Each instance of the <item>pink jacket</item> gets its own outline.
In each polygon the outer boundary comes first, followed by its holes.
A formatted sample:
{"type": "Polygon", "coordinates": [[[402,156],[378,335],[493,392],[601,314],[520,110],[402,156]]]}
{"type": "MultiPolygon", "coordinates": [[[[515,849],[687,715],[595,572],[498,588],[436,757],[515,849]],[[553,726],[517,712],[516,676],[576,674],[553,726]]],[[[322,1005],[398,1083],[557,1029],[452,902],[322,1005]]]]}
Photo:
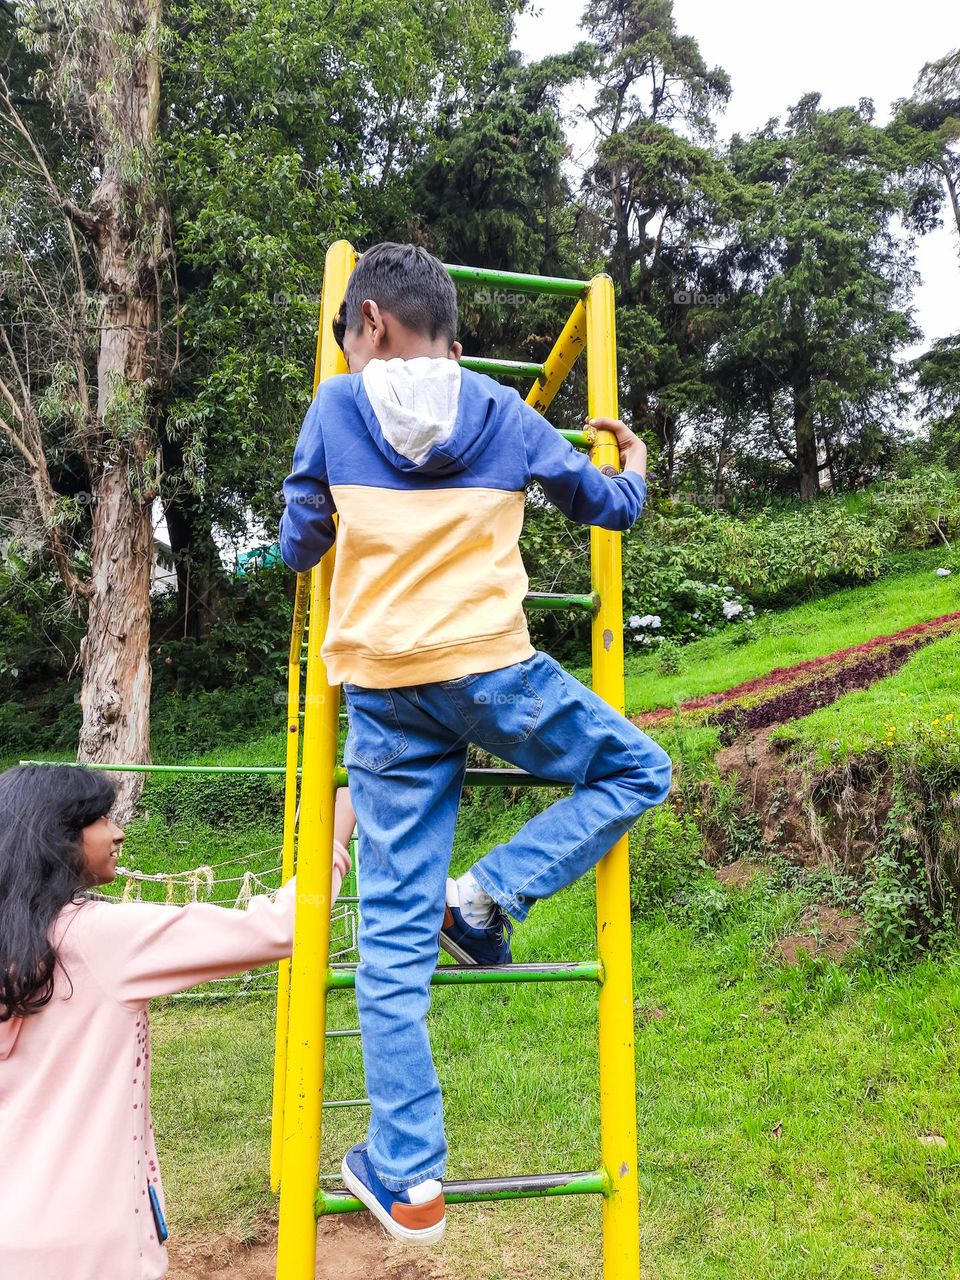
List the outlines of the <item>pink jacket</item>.
{"type": "Polygon", "coordinates": [[[69,904],[58,916],[53,934],[61,960],[51,1003],[37,1015],[0,1024],[0,1277],[4,1280],[156,1280],[167,1272],[167,1252],[158,1240],[148,1194],[149,1183],[164,1203],[149,1107],[150,1052],[147,1000],[288,956],[292,948],[296,888],[292,879],[275,898],[255,897],[244,912],[203,903],[177,907],[140,903],[118,904],[92,900],[69,904]]]}

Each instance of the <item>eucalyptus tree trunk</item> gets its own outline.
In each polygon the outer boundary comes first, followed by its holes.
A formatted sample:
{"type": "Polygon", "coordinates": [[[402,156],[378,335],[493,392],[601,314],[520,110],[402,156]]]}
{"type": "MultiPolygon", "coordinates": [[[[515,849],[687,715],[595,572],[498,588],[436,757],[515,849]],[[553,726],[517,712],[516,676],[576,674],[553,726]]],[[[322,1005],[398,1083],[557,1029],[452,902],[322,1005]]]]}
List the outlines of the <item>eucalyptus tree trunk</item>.
{"type": "MultiPolygon", "coordinates": [[[[19,39],[32,50],[42,71],[35,84],[59,113],[76,164],[64,167],[62,142],[36,136],[32,118],[0,67],[0,157],[30,196],[22,208],[37,212],[37,226],[8,219],[4,226],[12,271],[10,296],[20,308],[20,323],[0,332],[0,432],[11,444],[30,478],[39,523],[68,591],[88,615],[81,651],[82,719],[77,758],[86,763],[150,762],[150,588],[154,555],[151,512],[159,480],[156,420],[160,363],[159,299],[169,253],[167,221],[153,179],[160,87],[161,0],[33,0],[23,5],[19,39]],[[61,517],[47,462],[65,448],[82,461],[87,476],[90,523],[89,546],[75,540],[61,517]],[[75,175],[95,175],[85,201],[75,175]],[[51,419],[51,389],[57,409],[51,419]]],[[[116,812],[122,822],[130,817],[143,784],[140,775],[124,774],[116,812]]]]}
{"type": "MultiPolygon", "coordinates": [[[[81,703],[83,715],[78,756],[83,763],[150,762],[150,587],[154,552],[151,513],[156,487],[154,401],[158,337],[159,280],[157,230],[160,222],[151,171],[157,132],[160,86],[158,48],[161,0],[109,0],[101,10],[100,64],[94,85],[102,155],[101,180],[91,197],[89,215],[81,219],[94,257],[98,299],[97,428],[104,446],[92,482],[91,589],[83,657],[81,703]]],[[[140,775],[127,775],[122,779],[117,816],[128,819],[142,787],[140,775]]]]}

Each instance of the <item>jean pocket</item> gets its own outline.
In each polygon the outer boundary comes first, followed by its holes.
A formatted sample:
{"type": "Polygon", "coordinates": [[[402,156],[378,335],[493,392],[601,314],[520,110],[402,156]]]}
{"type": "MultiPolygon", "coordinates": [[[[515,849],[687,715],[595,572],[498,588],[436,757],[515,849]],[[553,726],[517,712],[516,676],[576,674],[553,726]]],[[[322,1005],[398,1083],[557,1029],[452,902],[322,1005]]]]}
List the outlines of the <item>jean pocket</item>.
{"type": "Polygon", "coordinates": [[[407,740],[399,719],[391,690],[371,689],[344,684],[349,726],[345,752],[345,765],[355,763],[377,772],[399,757],[407,747],[407,740]]]}
{"type": "Polygon", "coordinates": [[[525,742],[535,728],[544,706],[527,669],[532,659],[499,670],[444,683],[444,689],[469,727],[469,736],[478,746],[491,748],[525,742]]]}

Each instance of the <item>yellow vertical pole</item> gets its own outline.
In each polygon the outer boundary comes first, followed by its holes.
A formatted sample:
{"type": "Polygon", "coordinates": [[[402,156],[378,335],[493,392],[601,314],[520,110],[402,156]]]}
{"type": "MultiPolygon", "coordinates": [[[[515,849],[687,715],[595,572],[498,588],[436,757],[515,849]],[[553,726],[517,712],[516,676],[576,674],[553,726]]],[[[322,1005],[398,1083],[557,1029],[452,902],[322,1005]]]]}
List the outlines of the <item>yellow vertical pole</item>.
{"type": "MultiPolygon", "coordinates": [[[[300,721],[301,655],[309,589],[309,575],[301,574],[297,577],[288,665],[287,718],[283,837],[281,869],[281,883],[286,883],[294,872],[294,858],[300,736],[300,721]]],[[[287,1057],[287,1041],[289,1013],[290,962],[287,958],[279,962],[276,1015],[270,1169],[271,1186],[274,1193],[279,1189],[287,1057]]]]}
{"type": "MultiPolygon", "coordinates": [[[[297,917],[291,969],[290,1006],[280,1182],[280,1214],[277,1271],[278,1280],[314,1280],[316,1252],[316,1196],[321,1136],[327,986],[329,959],[332,858],[339,692],[329,685],[320,650],[327,626],[334,558],[333,547],[311,573],[297,868],[297,917]]],[[[327,252],[323,279],[314,385],[347,367],[330,331],[355,262],[355,252],[347,241],[338,241],[327,252]]]]}
{"type": "MultiPolygon", "coordinates": [[[[604,1280],[640,1280],[639,1201],[631,930],[627,837],[622,838],[597,865],[596,880],[599,956],[604,973],[599,1002],[599,1052],[602,1160],[610,1188],[603,1200],[604,1280]]],[[[592,586],[602,601],[591,628],[594,691],[623,713],[624,693],[621,534],[594,527],[591,532],[592,586]]],[[[590,417],[618,417],[614,287],[609,276],[601,275],[592,279],[586,298],[588,413],[590,417]]],[[[619,467],[619,452],[612,433],[601,432],[591,453],[595,465],[619,467]]]]}

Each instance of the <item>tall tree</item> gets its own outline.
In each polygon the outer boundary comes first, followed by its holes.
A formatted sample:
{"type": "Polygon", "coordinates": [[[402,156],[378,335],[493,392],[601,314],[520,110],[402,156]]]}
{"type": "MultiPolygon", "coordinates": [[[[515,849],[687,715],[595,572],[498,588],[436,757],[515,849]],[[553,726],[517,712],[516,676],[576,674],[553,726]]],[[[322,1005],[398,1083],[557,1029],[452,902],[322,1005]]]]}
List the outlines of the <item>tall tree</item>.
{"type": "Polygon", "coordinates": [[[412,172],[434,150],[436,133],[450,104],[467,97],[508,43],[513,3],[503,0],[456,0],[439,8],[402,0],[385,8],[378,0],[260,0],[169,0],[160,150],[175,229],[181,357],[162,424],[164,469],[160,486],[178,571],[181,606],[177,632],[200,637],[215,616],[221,573],[217,539],[246,537],[253,516],[272,540],[278,515],[277,494],[307,401],[324,251],[340,236],[362,245],[409,225],[412,172]]]}
{"type": "MultiPolygon", "coordinates": [[[[576,276],[584,270],[577,209],[563,167],[567,152],[559,101],[563,89],[590,71],[594,54],[583,44],[569,54],[526,65],[514,50],[493,63],[474,93],[448,105],[440,118],[434,147],[414,170],[409,211],[396,233],[417,238],[446,260],[496,269],[547,275],[576,276]]],[[[462,290],[461,333],[467,353],[543,359],[558,334],[570,307],[507,290],[462,290]]]]}
{"type": "Polygon", "coordinates": [[[917,81],[912,99],[900,104],[896,122],[915,129],[927,137],[931,144],[927,161],[944,184],[956,230],[960,236],[960,48],[941,58],[924,66],[917,81]]]}
{"type": "Polygon", "coordinates": [[[728,151],[732,174],[742,188],[740,212],[720,265],[736,298],[724,354],[738,366],[741,393],[768,436],[794,470],[802,500],[816,497],[824,471],[839,482],[843,470],[869,473],[881,465],[905,404],[904,374],[896,353],[919,335],[911,318],[910,297],[915,278],[911,242],[902,238],[900,224],[921,232],[933,224],[939,199],[893,132],[874,125],[872,103],[823,112],[814,93],[792,107],[782,128],[776,119],[746,140],[736,135],[728,151]]]}
{"type": "MultiPolygon", "coordinates": [[[[161,0],[110,0],[95,9],[58,0],[30,0],[3,11],[17,20],[19,37],[37,63],[31,96],[23,96],[8,68],[0,79],[0,152],[6,169],[0,228],[6,263],[0,319],[0,431],[18,461],[43,534],[67,589],[86,608],[87,626],[82,652],[81,761],[149,760],[151,509],[157,486],[156,407],[160,381],[160,293],[169,258],[167,226],[153,177],[160,90],[161,0]],[[73,540],[51,474],[64,462],[84,476],[90,536],[83,546],[73,540]],[[41,132],[49,107],[61,136],[41,132]]],[[[128,815],[140,787],[130,778],[121,792],[120,811],[128,815]]]]}
{"type": "Polygon", "coordinates": [[[703,338],[713,325],[707,313],[693,314],[689,299],[704,293],[702,246],[714,241],[723,222],[724,177],[710,150],[714,114],[724,106],[731,89],[725,71],[707,66],[694,39],[677,31],[671,0],[590,0],[582,20],[596,47],[596,101],[587,114],[596,129],[596,157],[585,176],[584,193],[600,222],[600,250],[606,255],[618,292],[624,404],[636,427],[654,432],[660,447],[659,480],[669,488],[679,431],[685,418],[695,414],[702,397],[703,338]]]}

